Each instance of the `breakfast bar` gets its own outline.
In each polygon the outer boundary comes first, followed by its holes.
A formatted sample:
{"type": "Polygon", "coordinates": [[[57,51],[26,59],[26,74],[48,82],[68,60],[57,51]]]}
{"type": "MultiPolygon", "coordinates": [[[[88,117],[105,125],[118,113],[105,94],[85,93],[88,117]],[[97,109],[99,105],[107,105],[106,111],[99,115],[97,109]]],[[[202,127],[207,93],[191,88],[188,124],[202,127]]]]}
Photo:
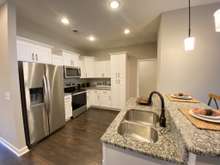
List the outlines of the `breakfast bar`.
{"type": "Polygon", "coordinates": [[[142,105],[138,105],[136,102],[136,98],[130,98],[127,103],[126,106],[119,114],[111,124],[104,134],[101,139],[103,144],[103,165],[108,165],[112,164],[117,165],[122,164],[131,165],[138,161],[138,165],[147,164],[188,164],[192,165],[203,164],[217,164],[220,160],[220,131],[216,131],[200,129],[193,125],[180,110],[184,109],[189,110],[197,108],[202,108],[206,109],[210,107],[205,104],[200,102],[196,103],[173,102],[169,98],[164,95],[165,104],[166,108],[166,114],[167,124],[166,128],[162,128],[158,126],[155,126],[158,133],[158,140],[155,142],[140,142],[128,137],[124,137],[120,134],[119,129],[120,125],[125,119],[126,113],[132,109],[140,110],[145,111],[152,111],[158,114],[160,113],[160,107],[159,109],[160,102],[155,96],[154,101],[154,106],[151,107],[142,105]]]}

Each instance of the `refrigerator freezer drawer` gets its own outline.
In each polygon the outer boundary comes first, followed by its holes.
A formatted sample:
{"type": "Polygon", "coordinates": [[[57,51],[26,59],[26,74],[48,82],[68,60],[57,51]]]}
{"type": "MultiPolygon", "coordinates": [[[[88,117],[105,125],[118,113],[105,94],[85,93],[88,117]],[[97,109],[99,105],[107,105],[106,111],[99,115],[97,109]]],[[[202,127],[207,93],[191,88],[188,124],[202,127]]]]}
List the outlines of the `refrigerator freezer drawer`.
{"type": "Polygon", "coordinates": [[[30,140],[30,144],[33,144],[41,140],[47,136],[49,135],[48,117],[48,116],[45,109],[44,108],[44,104],[39,104],[39,106],[32,106],[31,110],[28,111],[27,116],[28,114],[29,131],[30,140]]]}

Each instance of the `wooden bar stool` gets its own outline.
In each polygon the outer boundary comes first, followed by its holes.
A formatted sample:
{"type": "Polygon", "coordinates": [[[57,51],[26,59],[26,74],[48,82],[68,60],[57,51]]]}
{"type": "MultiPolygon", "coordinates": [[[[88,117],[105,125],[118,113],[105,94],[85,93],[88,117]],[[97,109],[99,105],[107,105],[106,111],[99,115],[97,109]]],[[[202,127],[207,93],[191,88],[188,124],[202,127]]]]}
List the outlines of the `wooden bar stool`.
{"type": "Polygon", "coordinates": [[[220,96],[212,93],[209,93],[208,97],[209,95],[209,100],[208,105],[210,106],[213,99],[215,103],[217,109],[219,109],[219,106],[217,101],[220,101],[220,96]]]}

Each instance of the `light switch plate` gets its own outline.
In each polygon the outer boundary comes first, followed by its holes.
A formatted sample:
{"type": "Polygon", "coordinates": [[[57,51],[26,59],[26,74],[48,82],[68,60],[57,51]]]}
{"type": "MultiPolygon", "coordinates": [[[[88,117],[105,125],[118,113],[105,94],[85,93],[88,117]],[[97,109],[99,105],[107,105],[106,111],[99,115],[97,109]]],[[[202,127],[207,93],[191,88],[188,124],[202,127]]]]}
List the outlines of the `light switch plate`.
{"type": "Polygon", "coordinates": [[[11,98],[10,92],[5,92],[4,95],[5,100],[8,100],[8,102],[11,98]]]}

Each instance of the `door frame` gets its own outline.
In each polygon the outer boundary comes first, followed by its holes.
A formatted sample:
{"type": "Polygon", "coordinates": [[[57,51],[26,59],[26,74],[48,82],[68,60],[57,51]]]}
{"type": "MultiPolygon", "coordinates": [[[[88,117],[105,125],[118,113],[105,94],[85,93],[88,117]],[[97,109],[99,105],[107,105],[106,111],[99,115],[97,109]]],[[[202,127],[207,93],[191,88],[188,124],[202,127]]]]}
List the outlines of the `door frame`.
{"type": "Polygon", "coordinates": [[[152,58],[150,59],[138,59],[137,62],[137,90],[136,88],[137,92],[137,97],[140,97],[139,88],[139,72],[140,62],[149,61],[155,61],[157,65],[157,58],[152,58]]]}

